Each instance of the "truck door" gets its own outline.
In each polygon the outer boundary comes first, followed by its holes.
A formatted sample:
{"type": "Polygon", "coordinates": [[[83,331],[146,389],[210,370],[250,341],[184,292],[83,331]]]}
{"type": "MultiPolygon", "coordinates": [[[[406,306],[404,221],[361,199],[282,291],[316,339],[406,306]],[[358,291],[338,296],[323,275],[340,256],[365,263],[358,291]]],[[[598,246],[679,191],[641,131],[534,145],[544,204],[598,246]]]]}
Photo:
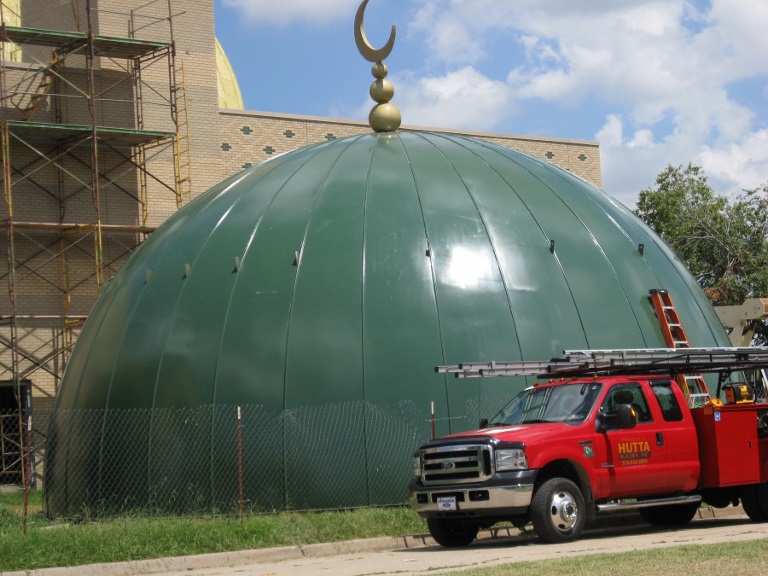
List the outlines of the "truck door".
{"type": "Polygon", "coordinates": [[[685,405],[685,398],[676,380],[664,379],[650,381],[654,397],[655,406],[664,425],[661,431],[667,458],[666,472],[667,476],[667,484],[671,486],[673,491],[689,491],[696,488],[700,472],[700,464],[696,429],[689,409],[680,407],[685,405]]]}
{"type": "Polygon", "coordinates": [[[647,395],[640,382],[616,383],[609,391],[600,408],[600,420],[608,426],[606,430],[598,431],[595,438],[599,449],[595,452],[601,461],[596,463],[600,468],[601,483],[603,495],[610,498],[633,497],[662,493],[668,490],[667,457],[666,436],[663,429],[659,427],[649,406],[647,395]],[[631,404],[637,416],[637,424],[633,429],[620,430],[611,426],[612,418],[620,404],[631,404]]]}

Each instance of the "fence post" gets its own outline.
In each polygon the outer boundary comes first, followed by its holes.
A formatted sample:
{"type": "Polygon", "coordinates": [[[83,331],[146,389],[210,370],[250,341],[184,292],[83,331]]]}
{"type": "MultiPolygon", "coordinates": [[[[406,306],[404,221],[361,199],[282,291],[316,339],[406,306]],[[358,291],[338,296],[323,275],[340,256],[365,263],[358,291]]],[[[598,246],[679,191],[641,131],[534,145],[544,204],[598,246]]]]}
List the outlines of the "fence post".
{"type": "Polygon", "coordinates": [[[31,452],[31,440],[32,420],[31,413],[28,417],[26,440],[22,439],[21,446],[22,444],[21,451],[26,450],[26,457],[24,460],[24,465],[25,469],[23,474],[24,478],[23,495],[23,533],[25,537],[27,535],[28,515],[28,506],[30,483],[31,466],[30,462],[31,452]]]}
{"type": "Polygon", "coordinates": [[[239,493],[239,509],[241,526],[243,523],[243,474],[242,451],[242,428],[241,407],[237,406],[237,422],[238,444],[238,471],[239,493]]]}
{"type": "Polygon", "coordinates": [[[434,401],[431,401],[431,436],[433,440],[435,437],[435,412],[434,401]]]}

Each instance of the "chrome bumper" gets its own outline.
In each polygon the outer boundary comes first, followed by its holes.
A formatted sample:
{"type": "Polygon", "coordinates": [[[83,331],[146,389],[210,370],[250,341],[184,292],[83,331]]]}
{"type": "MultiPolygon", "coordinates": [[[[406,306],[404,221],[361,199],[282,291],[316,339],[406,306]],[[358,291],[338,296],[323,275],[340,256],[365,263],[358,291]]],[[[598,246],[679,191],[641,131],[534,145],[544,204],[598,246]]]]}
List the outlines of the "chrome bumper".
{"type": "Polygon", "coordinates": [[[502,513],[502,509],[526,509],[530,506],[533,490],[533,484],[522,483],[503,486],[466,488],[452,487],[416,488],[411,491],[410,503],[413,510],[422,515],[430,515],[434,513],[444,513],[438,507],[437,498],[441,496],[455,496],[457,503],[457,512],[482,511],[498,511],[502,513]]]}

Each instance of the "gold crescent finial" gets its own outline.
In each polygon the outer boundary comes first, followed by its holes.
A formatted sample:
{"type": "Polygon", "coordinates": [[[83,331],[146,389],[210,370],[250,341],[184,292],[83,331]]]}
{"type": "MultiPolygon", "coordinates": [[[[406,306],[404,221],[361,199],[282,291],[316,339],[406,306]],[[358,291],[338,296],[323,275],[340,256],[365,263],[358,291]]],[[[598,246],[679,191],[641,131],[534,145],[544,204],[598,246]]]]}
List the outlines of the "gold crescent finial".
{"type": "Polygon", "coordinates": [[[354,30],[356,43],[359,51],[366,60],[374,63],[371,72],[375,79],[368,90],[372,98],[376,103],[369,115],[369,123],[375,132],[395,132],[401,125],[401,115],[397,107],[390,102],[394,94],[394,88],[391,82],[385,78],[389,72],[383,61],[390,53],[394,45],[396,31],[396,27],[393,23],[389,40],[382,48],[376,49],[371,46],[366,37],[363,24],[364,12],[369,0],[363,0],[357,11],[354,30]]]}
{"type": "Polygon", "coordinates": [[[367,60],[374,63],[381,62],[388,57],[392,50],[394,45],[396,33],[396,25],[392,25],[390,37],[385,45],[379,49],[375,49],[369,42],[366,36],[364,28],[364,12],[369,0],[364,0],[359,7],[356,16],[354,30],[357,47],[362,56],[367,60]]]}

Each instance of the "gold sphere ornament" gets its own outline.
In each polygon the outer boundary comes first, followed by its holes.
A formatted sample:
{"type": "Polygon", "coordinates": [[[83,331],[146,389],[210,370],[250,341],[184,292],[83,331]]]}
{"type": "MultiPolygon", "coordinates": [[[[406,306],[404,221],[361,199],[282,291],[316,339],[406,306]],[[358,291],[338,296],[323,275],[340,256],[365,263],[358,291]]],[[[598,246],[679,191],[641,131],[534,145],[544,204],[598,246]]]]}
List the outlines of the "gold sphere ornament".
{"type": "Polygon", "coordinates": [[[369,92],[372,99],[378,103],[382,104],[390,101],[394,94],[394,86],[388,79],[380,79],[375,81],[371,84],[369,92]]]}
{"type": "Polygon", "coordinates": [[[401,126],[401,113],[397,107],[390,103],[383,103],[375,106],[371,111],[369,115],[369,124],[375,132],[394,132],[401,126]]]}
{"type": "Polygon", "coordinates": [[[374,77],[378,79],[382,79],[386,77],[388,73],[388,67],[382,62],[377,62],[372,66],[371,72],[374,77]]]}

